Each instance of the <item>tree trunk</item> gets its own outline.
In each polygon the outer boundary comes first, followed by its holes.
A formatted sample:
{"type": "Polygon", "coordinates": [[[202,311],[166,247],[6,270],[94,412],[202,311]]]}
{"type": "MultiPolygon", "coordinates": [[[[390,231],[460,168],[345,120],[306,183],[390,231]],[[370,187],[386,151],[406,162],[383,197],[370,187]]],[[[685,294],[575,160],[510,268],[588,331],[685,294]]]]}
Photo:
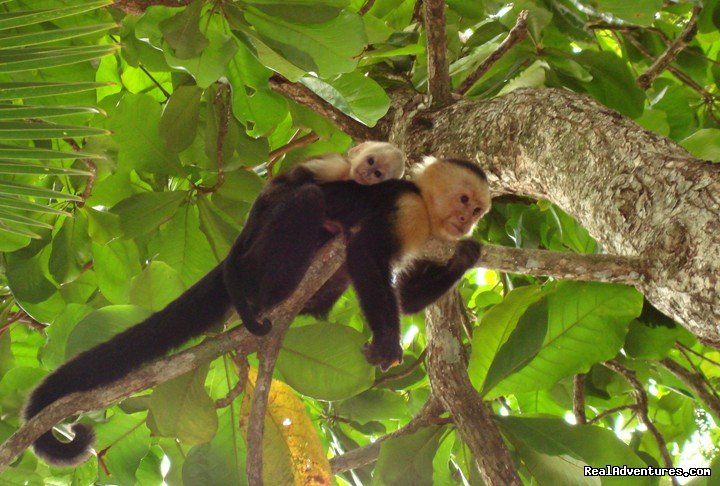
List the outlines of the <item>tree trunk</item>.
{"type": "Polygon", "coordinates": [[[463,100],[437,111],[414,111],[408,107],[396,108],[390,138],[415,160],[422,154],[473,159],[486,171],[495,192],[526,195],[551,201],[576,218],[608,252],[642,258],[643,278],[638,287],[658,309],[682,323],[706,344],[720,348],[720,308],[718,304],[720,265],[720,165],[695,159],[674,142],[643,129],[630,120],[583,95],[556,89],[523,90],[485,102],[463,100]]]}

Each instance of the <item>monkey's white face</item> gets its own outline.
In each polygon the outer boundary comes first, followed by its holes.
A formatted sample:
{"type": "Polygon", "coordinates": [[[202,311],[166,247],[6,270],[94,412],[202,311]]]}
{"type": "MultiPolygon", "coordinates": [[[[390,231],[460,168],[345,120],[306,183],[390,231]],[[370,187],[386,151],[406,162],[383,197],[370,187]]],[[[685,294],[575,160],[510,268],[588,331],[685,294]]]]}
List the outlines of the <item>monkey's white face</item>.
{"type": "Polygon", "coordinates": [[[383,142],[365,142],[352,149],[347,153],[351,164],[350,174],[353,180],[358,183],[364,185],[369,185],[378,183],[386,180],[399,178],[403,175],[404,169],[404,159],[401,151],[391,144],[383,142]]]}
{"type": "Polygon", "coordinates": [[[420,187],[427,204],[431,217],[433,234],[438,237],[450,240],[456,240],[470,235],[480,218],[488,212],[491,206],[491,199],[488,184],[473,173],[462,167],[434,159],[423,168],[416,181],[420,187]]]}

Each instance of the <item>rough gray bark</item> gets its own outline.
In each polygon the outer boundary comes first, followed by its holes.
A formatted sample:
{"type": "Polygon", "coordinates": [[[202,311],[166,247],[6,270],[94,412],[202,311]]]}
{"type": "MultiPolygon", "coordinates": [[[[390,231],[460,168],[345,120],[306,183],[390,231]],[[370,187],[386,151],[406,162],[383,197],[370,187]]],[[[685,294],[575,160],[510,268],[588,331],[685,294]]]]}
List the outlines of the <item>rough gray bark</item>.
{"type": "Polygon", "coordinates": [[[460,101],[448,107],[430,112],[413,113],[410,108],[396,109],[390,136],[414,160],[424,154],[460,157],[476,161],[487,172],[493,189],[499,193],[520,194],[552,201],[571,214],[611,253],[642,258],[642,272],[646,279],[637,286],[658,309],[682,323],[706,344],[720,348],[720,308],[718,304],[720,265],[720,165],[699,161],[674,142],[643,129],[630,120],[584,96],[572,92],[552,89],[534,90],[524,89],[486,102],[460,101]]]}

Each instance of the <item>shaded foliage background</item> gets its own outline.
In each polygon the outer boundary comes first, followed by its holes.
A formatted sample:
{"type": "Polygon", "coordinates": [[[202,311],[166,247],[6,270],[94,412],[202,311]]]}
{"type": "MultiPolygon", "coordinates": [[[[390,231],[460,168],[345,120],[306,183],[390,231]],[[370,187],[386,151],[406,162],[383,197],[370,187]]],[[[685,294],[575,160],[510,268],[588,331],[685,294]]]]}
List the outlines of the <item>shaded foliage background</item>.
{"type": "MultiPolygon", "coordinates": [[[[24,396],[49,370],[163,307],[225,257],[266,177],[314,154],[348,149],[352,139],[316,113],[273,91],[268,83],[273,71],[305,86],[353,119],[372,127],[388,111],[391,90],[410,87],[423,93],[428,82],[421,8],[412,0],[195,1],[182,8],[151,6],[141,15],[128,15],[104,2],[45,1],[0,2],[0,245],[3,254],[0,323],[0,442],[17,429],[24,396]]],[[[720,352],[700,345],[692,335],[648,306],[636,290],[620,285],[566,282],[472,270],[459,287],[470,314],[466,346],[472,383],[491,404],[525,482],[583,482],[582,465],[664,465],[668,457],[678,466],[717,464],[720,352]],[[580,400],[590,425],[571,426],[583,417],[573,408],[580,400]]],[[[521,87],[562,87],[587,94],[651,130],[678,141],[697,157],[720,162],[718,107],[720,1],[705,1],[698,14],[694,2],[530,0],[513,2],[454,0],[446,2],[451,81],[458,87],[501,42],[522,10],[529,10],[528,35],[466,91],[469,98],[492,98],[521,87]],[[697,32],[667,69],[644,91],[635,82],[690,22],[697,22],[697,32]]],[[[363,446],[409,422],[430,394],[423,362],[426,341],[422,315],[403,318],[404,365],[383,375],[365,363],[359,350],[369,336],[351,292],[334,308],[326,324],[299,317],[282,344],[266,425],[266,479],[271,483],[331,481],[327,457],[363,446]],[[306,477],[308,460],[319,476],[306,477]]],[[[227,356],[107,410],[82,415],[98,431],[97,456],[75,470],[50,468],[27,452],[2,476],[3,480],[33,484],[236,484],[244,482],[244,434],[256,363],[227,356]]],[[[442,420],[413,434],[383,442],[377,463],[334,477],[339,484],[480,483],[472,458],[452,427],[442,420]]],[[[603,251],[587,232],[559,208],[543,201],[500,199],[474,236],[484,241],[519,247],[586,253],[603,251]]]]}

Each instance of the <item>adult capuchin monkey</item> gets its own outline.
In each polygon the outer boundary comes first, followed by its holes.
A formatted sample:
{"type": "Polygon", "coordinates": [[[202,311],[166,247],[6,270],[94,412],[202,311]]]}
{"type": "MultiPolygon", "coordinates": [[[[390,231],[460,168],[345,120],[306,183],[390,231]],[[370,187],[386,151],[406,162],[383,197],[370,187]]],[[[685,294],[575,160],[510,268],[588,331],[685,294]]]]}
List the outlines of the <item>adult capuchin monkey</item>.
{"type": "MultiPolygon", "coordinates": [[[[312,158],[273,178],[265,187],[253,205],[245,225],[226,259],[234,263],[242,256],[244,267],[238,273],[224,272],[222,262],[165,308],[109,340],[76,356],[49,375],[30,395],[23,414],[26,421],[56,400],[73,392],[93,389],[119,379],[146,362],[163,355],[222,320],[231,305],[245,302],[260,303],[259,310],[268,309],[285,298],[298,284],[320,245],[319,238],[329,239],[332,233],[338,231],[332,223],[321,223],[322,229],[305,227],[303,223],[308,214],[294,219],[296,209],[305,207],[310,212],[314,211],[313,205],[306,207],[308,189],[321,182],[336,181],[353,181],[359,184],[372,184],[403,176],[405,159],[401,150],[389,143],[372,141],[363,143],[349,150],[345,158],[334,153],[312,158]],[[286,270],[280,285],[266,290],[263,283],[286,270]],[[301,243],[308,238],[313,239],[312,250],[301,243]],[[279,242],[290,242],[289,246],[282,246],[282,252],[275,252],[279,242]],[[236,289],[250,289],[245,296],[236,289]],[[227,285],[234,291],[228,294],[227,285]]],[[[74,425],[75,438],[69,443],[60,442],[49,430],[33,444],[36,454],[51,464],[70,466],[81,463],[89,457],[94,436],[90,427],[74,425]]],[[[248,329],[253,330],[254,314],[240,313],[248,329]]]]}
{"type": "MultiPolygon", "coordinates": [[[[345,181],[303,185],[298,207],[306,209],[315,205],[317,214],[303,213],[304,220],[297,224],[282,219],[298,244],[308,245],[311,256],[326,235],[323,231],[328,221],[341,227],[348,240],[347,269],[373,334],[372,341],[365,350],[367,360],[385,369],[402,360],[399,334],[399,307],[408,312],[418,311],[446,292],[477,259],[481,245],[473,241],[461,242],[454,257],[444,265],[423,260],[417,261],[397,279],[397,297],[391,282],[392,268],[413,257],[431,236],[453,241],[469,235],[480,217],[490,209],[490,198],[486,179],[482,171],[470,162],[450,159],[440,160],[430,158],[415,173],[414,181],[389,180],[382,184],[360,185],[352,181],[345,181]]],[[[54,401],[72,392],[93,389],[117,380],[142,364],[180,345],[222,318],[230,305],[230,298],[224,286],[222,265],[218,265],[209,274],[162,310],[108,341],[80,354],[63,365],[50,375],[32,392],[24,413],[26,421],[54,401]]],[[[75,437],[68,443],[59,442],[49,430],[34,443],[35,453],[50,463],[60,465],[78,464],[90,456],[93,439],[93,431],[85,425],[74,424],[75,437]]],[[[278,227],[254,227],[254,241],[271,244],[278,227]]],[[[294,255],[277,254],[273,257],[283,261],[295,272],[294,255]]],[[[343,287],[347,283],[341,277],[336,284],[343,287]]]]}

